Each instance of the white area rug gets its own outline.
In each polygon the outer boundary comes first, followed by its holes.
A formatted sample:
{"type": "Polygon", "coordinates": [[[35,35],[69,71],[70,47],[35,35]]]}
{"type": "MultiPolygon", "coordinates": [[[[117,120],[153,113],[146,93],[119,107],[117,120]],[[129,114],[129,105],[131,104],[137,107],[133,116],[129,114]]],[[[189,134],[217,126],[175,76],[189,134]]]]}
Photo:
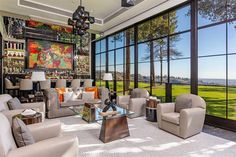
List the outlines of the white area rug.
{"type": "Polygon", "coordinates": [[[152,123],[145,120],[144,118],[128,119],[129,126],[130,132],[130,137],[115,141],[105,144],[99,140],[99,136],[100,130],[101,125],[97,123],[88,124],[79,117],[77,116],[73,116],[71,117],[59,118],[63,124],[63,128],[64,134],[73,134],[77,136],[79,140],[79,147],[80,157],[236,157],[236,143],[204,133],[199,134],[193,137],[184,140],[157,128],[156,123],[152,123]]]}

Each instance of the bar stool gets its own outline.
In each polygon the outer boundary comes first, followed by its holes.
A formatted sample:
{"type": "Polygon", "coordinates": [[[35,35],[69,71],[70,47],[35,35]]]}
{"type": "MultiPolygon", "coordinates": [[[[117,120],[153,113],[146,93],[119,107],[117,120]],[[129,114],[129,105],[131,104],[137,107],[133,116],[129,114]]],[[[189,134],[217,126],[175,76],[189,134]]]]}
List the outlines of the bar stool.
{"type": "Polygon", "coordinates": [[[71,83],[71,87],[74,89],[78,89],[80,86],[80,79],[73,79],[71,83]]]}
{"type": "Polygon", "coordinates": [[[56,88],[66,88],[66,80],[64,79],[58,79],[56,82],[56,88]]]}
{"type": "Polygon", "coordinates": [[[15,97],[19,94],[19,88],[21,87],[17,86],[14,86],[12,82],[7,78],[5,78],[5,89],[6,93],[11,95],[11,90],[12,92],[12,96],[15,97]]]}
{"type": "Polygon", "coordinates": [[[25,94],[30,94],[28,93],[32,94],[33,88],[33,83],[31,79],[22,79],[20,82],[20,98],[22,95],[22,93],[25,98],[25,94]]]}
{"type": "Polygon", "coordinates": [[[51,81],[52,80],[48,79],[45,81],[40,81],[40,86],[41,90],[44,90],[52,88],[51,87],[51,81]]]}
{"type": "Polygon", "coordinates": [[[88,87],[92,87],[92,79],[85,79],[84,82],[84,86],[83,84],[84,88],[88,87]]]}

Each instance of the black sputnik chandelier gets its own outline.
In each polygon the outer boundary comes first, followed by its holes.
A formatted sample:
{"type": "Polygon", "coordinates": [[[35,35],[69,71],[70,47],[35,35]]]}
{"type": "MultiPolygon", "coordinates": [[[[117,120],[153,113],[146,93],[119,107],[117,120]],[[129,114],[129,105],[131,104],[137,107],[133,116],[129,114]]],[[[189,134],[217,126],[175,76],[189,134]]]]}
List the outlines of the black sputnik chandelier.
{"type": "Polygon", "coordinates": [[[85,11],[85,7],[82,6],[82,0],[80,0],[80,4],[73,14],[71,19],[70,17],[68,20],[68,25],[71,25],[73,27],[73,31],[75,35],[78,35],[82,37],[90,27],[90,24],[94,24],[95,22],[95,18],[89,15],[91,14],[87,11],[85,11]]]}
{"type": "Polygon", "coordinates": [[[80,0],[80,4],[73,14],[72,16],[73,17],[68,19],[68,25],[71,25],[73,28],[73,34],[75,35],[79,35],[80,37],[80,49],[78,50],[76,50],[76,55],[75,53],[74,59],[76,60],[78,59],[78,55],[79,53],[83,53],[82,44],[82,40],[83,34],[84,36],[89,28],[90,30],[90,24],[94,24],[95,22],[95,18],[89,15],[91,14],[87,11],[85,11],[85,7],[82,6],[82,0],[80,0]]]}

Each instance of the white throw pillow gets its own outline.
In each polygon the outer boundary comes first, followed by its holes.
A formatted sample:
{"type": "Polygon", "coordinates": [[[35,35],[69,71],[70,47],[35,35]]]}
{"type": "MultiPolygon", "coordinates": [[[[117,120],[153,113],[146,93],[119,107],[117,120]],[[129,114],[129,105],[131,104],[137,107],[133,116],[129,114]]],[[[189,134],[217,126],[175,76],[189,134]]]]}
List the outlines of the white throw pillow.
{"type": "Polygon", "coordinates": [[[82,97],[83,100],[93,100],[94,98],[94,96],[95,92],[83,92],[82,97]]]}
{"type": "Polygon", "coordinates": [[[70,92],[66,92],[63,94],[64,98],[64,102],[68,102],[67,101],[72,99],[73,92],[72,91],[70,92]]]}

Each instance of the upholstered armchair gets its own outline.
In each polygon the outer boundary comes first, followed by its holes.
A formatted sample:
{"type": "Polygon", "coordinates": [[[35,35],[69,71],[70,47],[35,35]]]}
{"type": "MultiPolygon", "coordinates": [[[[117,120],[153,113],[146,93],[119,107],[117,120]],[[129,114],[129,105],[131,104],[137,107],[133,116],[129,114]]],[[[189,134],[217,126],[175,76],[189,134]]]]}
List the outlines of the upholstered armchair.
{"type": "Polygon", "coordinates": [[[176,135],[183,138],[187,138],[196,134],[200,133],[202,130],[205,118],[206,106],[206,104],[204,100],[199,96],[191,94],[184,94],[179,96],[178,96],[175,103],[163,103],[157,104],[157,105],[158,127],[166,131],[176,135]]]}
{"type": "Polygon", "coordinates": [[[131,95],[117,96],[117,105],[121,107],[129,110],[130,111],[134,112],[134,114],[130,115],[130,118],[134,118],[136,117],[143,116],[145,114],[145,110],[146,100],[149,96],[149,94],[147,90],[138,88],[135,88],[131,93],[131,95]]]}
{"type": "Polygon", "coordinates": [[[11,126],[7,118],[1,112],[0,114],[0,129],[1,127],[0,136],[0,157],[56,157],[78,157],[78,141],[77,137],[71,136],[61,136],[61,125],[59,120],[53,120],[47,121],[43,123],[38,123],[30,125],[26,125],[32,134],[35,141],[35,143],[33,144],[18,148],[17,147],[15,141],[13,137],[11,126]]]}
{"type": "Polygon", "coordinates": [[[32,109],[36,110],[36,111],[41,113],[43,118],[42,120],[44,120],[45,114],[45,104],[44,102],[30,103],[23,103],[21,104],[23,108],[24,109],[10,110],[9,109],[7,103],[11,98],[12,100],[12,96],[8,94],[3,94],[1,95],[0,96],[0,112],[4,114],[10,121],[11,122],[12,117],[17,114],[20,114],[23,110],[28,109],[32,109]]]}

